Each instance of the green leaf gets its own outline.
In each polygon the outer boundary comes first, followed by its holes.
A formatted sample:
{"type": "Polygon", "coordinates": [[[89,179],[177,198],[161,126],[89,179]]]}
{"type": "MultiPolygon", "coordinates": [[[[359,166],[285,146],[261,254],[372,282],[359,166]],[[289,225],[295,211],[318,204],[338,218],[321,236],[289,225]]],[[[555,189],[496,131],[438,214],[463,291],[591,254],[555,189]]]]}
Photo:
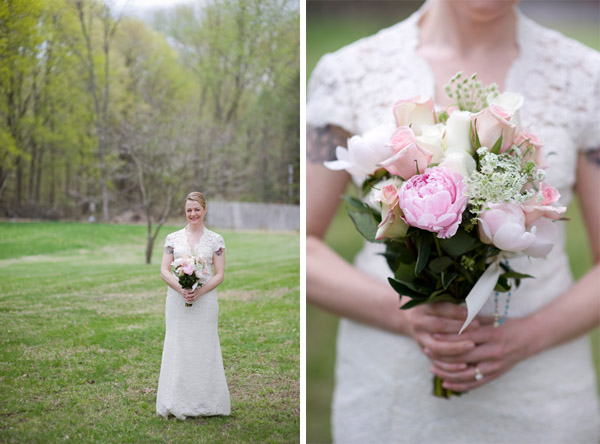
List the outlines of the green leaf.
{"type": "Polygon", "coordinates": [[[442,284],[444,289],[447,289],[450,284],[458,275],[455,273],[446,273],[442,272],[441,275],[442,284]]]}
{"type": "Polygon", "coordinates": [[[411,264],[399,264],[396,270],[394,275],[397,280],[402,281],[408,282],[412,283],[416,276],[414,271],[414,266],[411,264]]]}
{"type": "Polygon", "coordinates": [[[445,292],[447,293],[442,293],[433,297],[432,297],[427,301],[428,303],[449,302],[456,303],[457,299],[451,295],[452,294],[445,292]]]}
{"type": "Polygon", "coordinates": [[[501,135],[492,148],[491,151],[494,154],[500,154],[500,152],[502,144],[502,139],[503,139],[502,135],[501,135]]]}
{"type": "Polygon", "coordinates": [[[506,292],[510,290],[511,287],[508,282],[506,278],[502,276],[500,276],[496,285],[494,289],[494,291],[502,292],[506,292]]]}
{"type": "Polygon", "coordinates": [[[349,209],[348,213],[356,228],[359,233],[367,240],[371,242],[380,242],[375,239],[376,234],[377,230],[377,223],[373,216],[369,213],[363,213],[351,211],[349,209]]]}
{"type": "Polygon", "coordinates": [[[447,256],[443,256],[432,260],[429,264],[429,269],[436,273],[440,273],[444,270],[449,266],[453,264],[454,262],[451,258],[447,256]]]}
{"type": "Polygon", "coordinates": [[[440,245],[442,249],[452,257],[456,257],[460,256],[477,247],[479,240],[476,238],[468,234],[464,230],[460,229],[456,233],[453,237],[446,239],[440,239],[440,245]]]}
{"type": "Polygon", "coordinates": [[[393,278],[388,278],[389,283],[396,292],[402,296],[406,296],[412,298],[424,300],[428,297],[410,288],[403,283],[393,278]]]}
{"type": "Polygon", "coordinates": [[[350,207],[357,211],[362,212],[369,213],[372,211],[371,210],[365,203],[358,199],[354,197],[345,195],[343,198],[345,201],[348,207],[350,207]]]}
{"type": "Polygon", "coordinates": [[[412,299],[403,305],[401,308],[403,310],[409,309],[422,304],[426,303],[426,301],[422,299],[412,299]]]}
{"type": "Polygon", "coordinates": [[[470,125],[470,137],[471,143],[475,152],[481,147],[481,143],[478,135],[476,129],[477,120],[475,120],[474,125],[470,125]],[[475,131],[474,129],[475,126],[475,131]]]}
{"type": "Polygon", "coordinates": [[[415,273],[418,275],[424,269],[426,265],[431,252],[431,237],[428,232],[426,235],[421,236],[417,244],[418,252],[418,256],[415,268],[415,273]]]}
{"type": "Polygon", "coordinates": [[[500,275],[508,279],[512,278],[513,279],[536,278],[535,277],[528,274],[519,273],[511,270],[512,271],[507,271],[501,274],[503,275],[500,275]]]}

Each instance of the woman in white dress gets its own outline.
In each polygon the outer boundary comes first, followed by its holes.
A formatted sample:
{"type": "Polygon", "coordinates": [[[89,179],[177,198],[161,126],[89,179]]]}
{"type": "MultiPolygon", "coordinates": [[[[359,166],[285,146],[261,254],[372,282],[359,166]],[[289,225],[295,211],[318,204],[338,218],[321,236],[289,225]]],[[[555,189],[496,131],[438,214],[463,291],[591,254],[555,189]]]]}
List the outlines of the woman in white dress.
{"type": "Polygon", "coordinates": [[[597,443],[600,434],[595,377],[587,333],[600,323],[600,226],[600,150],[600,58],[597,52],[527,19],[515,7],[516,0],[430,0],[407,20],[323,57],[312,74],[307,94],[307,296],[310,302],[342,317],[338,333],[335,388],[332,409],[333,439],[340,443],[597,443]],[[501,90],[520,92],[526,100],[521,111],[522,124],[543,140],[548,157],[547,181],[561,191],[561,205],[567,205],[576,189],[594,252],[595,267],[577,283],[572,282],[564,246],[564,222],[559,222],[561,235],[546,259],[519,258],[510,262],[514,269],[537,277],[524,280],[512,296],[507,320],[499,329],[492,326],[493,301],[489,301],[473,325],[460,337],[456,335],[466,316],[463,308],[446,303],[399,311],[399,298],[386,281],[391,272],[381,254],[383,245],[366,243],[352,266],[341,259],[322,240],[350,178],[347,173],[327,170],[321,162],[335,159],[335,146],[344,146],[351,134],[361,134],[383,123],[393,123],[392,106],[396,100],[422,95],[431,97],[442,107],[449,105],[443,87],[458,70],[468,75],[475,71],[483,84],[497,83],[501,90]],[[447,388],[470,393],[447,400],[431,396],[432,373],[442,377],[447,388]]]}
{"type": "Polygon", "coordinates": [[[230,398],[224,371],[218,333],[218,304],[216,287],[223,282],[225,269],[225,245],[222,237],[204,226],[207,204],[202,193],[192,192],[185,199],[185,212],[188,223],[186,227],[167,236],[161,267],[161,277],[168,286],[166,305],[166,330],[157,396],[156,409],[158,415],[166,417],[172,415],[180,419],[188,417],[224,415],[230,415],[230,398]],[[210,276],[206,283],[193,290],[183,289],[170,269],[172,261],[186,255],[199,255],[207,262],[210,276]]]}

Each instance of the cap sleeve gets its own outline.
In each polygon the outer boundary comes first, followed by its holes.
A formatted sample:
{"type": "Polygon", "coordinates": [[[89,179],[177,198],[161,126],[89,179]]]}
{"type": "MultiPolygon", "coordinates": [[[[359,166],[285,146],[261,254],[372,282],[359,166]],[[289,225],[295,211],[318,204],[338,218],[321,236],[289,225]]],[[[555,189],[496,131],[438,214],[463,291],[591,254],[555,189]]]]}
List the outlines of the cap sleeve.
{"type": "Polygon", "coordinates": [[[165,241],[164,245],[164,249],[167,250],[169,248],[174,249],[174,241],[172,233],[167,235],[165,241]]]}
{"type": "Polygon", "coordinates": [[[214,244],[214,248],[213,252],[224,251],[225,249],[225,245],[223,237],[221,235],[217,234],[216,237],[214,244]]]}
{"type": "Polygon", "coordinates": [[[578,72],[582,77],[576,85],[580,92],[577,96],[577,109],[582,117],[580,125],[578,129],[579,137],[579,147],[583,152],[600,149],[600,120],[597,119],[600,114],[600,53],[586,48],[589,52],[581,68],[578,72]]]}
{"type": "Polygon", "coordinates": [[[354,127],[353,108],[351,104],[351,98],[350,89],[342,74],[342,61],[336,52],[322,57],[313,71],[308,86],[307,95],[306,118],[307,124],[317,128],[332,125],[338,126],[352,133],[356,132],[354,127]]]}
{"type": "Polygon", "coordinates": [[[583,152],[600,149],[600,122],[598,119],[598,115],[600,115],[600,78],[598,76],[592,96],[590,98],[590,110],[585,113],[586,123],[582,126],[581,131],[580,148],[583,152]]]}

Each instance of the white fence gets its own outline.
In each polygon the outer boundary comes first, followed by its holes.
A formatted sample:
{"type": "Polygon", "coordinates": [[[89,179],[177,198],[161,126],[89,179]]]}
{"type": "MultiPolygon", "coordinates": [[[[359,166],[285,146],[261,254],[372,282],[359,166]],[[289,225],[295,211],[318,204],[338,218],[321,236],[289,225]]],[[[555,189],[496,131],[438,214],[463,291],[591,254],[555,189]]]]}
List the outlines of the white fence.
{"type": "Polygon", "coordinates": [[[206,217],[206,224],[211,227],[219,228],[238,229],[256,229],[278,231],[300,230],[300,207],[295,205],[257,203],[208,201],[208,211],[206,217]]]}

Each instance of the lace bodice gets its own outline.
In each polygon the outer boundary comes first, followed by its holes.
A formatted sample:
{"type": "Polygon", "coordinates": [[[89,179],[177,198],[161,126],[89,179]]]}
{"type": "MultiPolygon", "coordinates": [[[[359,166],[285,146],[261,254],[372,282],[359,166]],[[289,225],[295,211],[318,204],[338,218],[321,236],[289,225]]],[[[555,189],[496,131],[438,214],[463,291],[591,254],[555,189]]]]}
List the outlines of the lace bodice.
{"type": "Polygon", "coordinates": [[[213,262],[213,254],[221,249],[225,250],[225,244],[222,236],[212,231],[205,228],[203,233],[196,245],[192,246],[189,244],[185,228],[167,235],[165,242],[165,249],[169,248],[173,248],[173,254],[175,259],[182,257],[183,255],[198,254],[211,266],[213,262]]]}

